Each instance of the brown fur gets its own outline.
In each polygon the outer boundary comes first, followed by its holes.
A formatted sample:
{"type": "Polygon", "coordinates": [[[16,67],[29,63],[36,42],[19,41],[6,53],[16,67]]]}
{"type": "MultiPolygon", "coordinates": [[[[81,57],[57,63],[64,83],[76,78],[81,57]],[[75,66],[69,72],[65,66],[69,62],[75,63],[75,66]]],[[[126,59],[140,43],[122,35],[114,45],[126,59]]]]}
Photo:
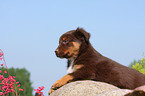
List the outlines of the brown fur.
{"type": "MultiPolygon", "coordinates": [[[[53,92],[56,89],[60,87],[69,82],[75,81],[78,80],[92,80],[105,82],[116,86],[120,88],[133,89],[142,85],[145,85],[145,75],[135,70],[124,66],[108,58],[103,56],[93,48],[89,41],[90,35],[89,33],[88,33],[84,30],[80,28],[75,29],[77,30],[73,30],[66,33],[61,36],[60,39],[58,48],[56,50],[56,55],[61,58],[67,58],[69,62],[71,62],[73,63],[74,71],[71,73],[67,74],[68,77],[70,77],[66,79],[65,76],[52,85],[52,88],[51,88],[49,93],[53,92]]],[[[68,63],[68,68],[70,65],[70,63],[68,63]]]]}
{"type": "Polygon", "coordinates": [[[145,96],[145,92],[141,90],[136,90],[138,91],[134,91],[131,93],[126,94],[125,96],[145,96]]]}

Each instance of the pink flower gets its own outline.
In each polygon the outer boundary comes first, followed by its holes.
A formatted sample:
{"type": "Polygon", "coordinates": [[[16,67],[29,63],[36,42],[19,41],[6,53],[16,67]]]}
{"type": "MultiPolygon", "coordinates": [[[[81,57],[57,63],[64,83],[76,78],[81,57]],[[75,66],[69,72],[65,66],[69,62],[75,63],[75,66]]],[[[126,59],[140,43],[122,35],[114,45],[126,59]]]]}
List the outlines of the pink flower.
{"type": "Polygon", "coordinates": [[[20,87],[20,83],[19,85],[16,86],[19,87],[20,87]]]}
{"type": "MultiPolygon", "coordinates": [[[[17,91],[14,89],[17,89],[17,87],[20,87],[20,84],[16,86],[14,85],[19,83],[20,82],[16,82],[15,78],[14,80],[15,76],[12,76],[8,74],[9,77],[5,78],[4,76],[0,74],[0,96],[4,95],[2,96],[4,96],[9,93],[17,91]]],[[[1,48],[0,51],[0,60],[3,60],[4,59],[4,55],[3,57],[4,53],[3,55],[1,48]]],[[[10,71],[5,70],[4,73],[8,73],[10,71]]],[[[19,88],[20,91],[23,91],[23,89],[19,88]]],[[[0,73],[2,73],[2,70],[0,70],[0,73]]],[[[2,66],[5,64],[0,64],[2,66]]]]}
{"type": "Polygon", "coordinates": [[[42,86],[42,88],[41,86],[42,90],[46,87],[42,86]]]}
{"type": "Polygon", "coordinates": [[[23,89],[19,88],[20,91],[23,91],[23,89]]]}
{"type": "Polygon", "coordinates": [[[7,73],[7,71],[4,71],[4,73],[7,73]]]}
{"type": "Polygon", "coordinates": [[[3,92],[0,92],[0,95],[4,95],[3,92]]]}
{"type": "Polygon", "coordinates": [[[3,75],[0,75],[0,80],[3,80],[4,79],[3,75]]]}
{"type": "Polygon", "coordinates": [[[15,78],[15,76],[12,77],[15,78]]]}
{"type": "Polygon", "coordinates": [[[0,52],[0,57],[3,56],[3,53],[0,52]]]}
{"type": "Polygon", "coordinates": [[[36,93],[40,94],[38,96],[44,95],[43,94],[43,92],[41,92],[44,88],[44,86],[40,87],[37,88],[39,89],[36,89],[32,90],[37,92],[36,93]]]}

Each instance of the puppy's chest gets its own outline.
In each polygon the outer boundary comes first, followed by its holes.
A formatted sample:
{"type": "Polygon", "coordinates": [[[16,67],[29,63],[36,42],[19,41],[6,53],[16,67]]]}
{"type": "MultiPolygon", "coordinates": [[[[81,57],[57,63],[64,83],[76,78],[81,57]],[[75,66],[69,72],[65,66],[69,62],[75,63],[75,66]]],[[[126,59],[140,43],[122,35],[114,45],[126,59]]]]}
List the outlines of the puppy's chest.
{"type": "Polygon", "coordinates": [[[74,64],[73,66],[74,60],[73,58],[71,61],[70,59],[70,63],[67,69],[67,73],[71,73],[74,72],[75,68],[74,64]]]}

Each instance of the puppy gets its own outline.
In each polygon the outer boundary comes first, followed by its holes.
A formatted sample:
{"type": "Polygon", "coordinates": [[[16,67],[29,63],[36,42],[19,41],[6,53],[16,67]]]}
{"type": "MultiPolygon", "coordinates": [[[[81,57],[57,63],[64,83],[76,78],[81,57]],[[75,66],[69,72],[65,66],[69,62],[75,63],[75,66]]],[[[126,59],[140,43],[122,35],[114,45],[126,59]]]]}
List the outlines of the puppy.
{"type": "Polygon", "coordinates": [[[54,83],[51,88],[49,92],[50,95],[54,90],[55,90],[64,85],[70,82],[80,80],[92,80],[105,82],[116,86],[120,88],[133,89],[142,85],[145,85],[145,75],[135,70],[124,66],[108,58],[103,56],[98,52],[94,49],[90,43],[89,38],[90,38],[90,34],[83,29],[81,28],[76,28],[78,29],[67,32],[61,36],[59,41],[59,45],[55,52],[57,56],[57,57],[64,58],[68,59],[68,74],[63,77],[59,80],[54,83]]]}

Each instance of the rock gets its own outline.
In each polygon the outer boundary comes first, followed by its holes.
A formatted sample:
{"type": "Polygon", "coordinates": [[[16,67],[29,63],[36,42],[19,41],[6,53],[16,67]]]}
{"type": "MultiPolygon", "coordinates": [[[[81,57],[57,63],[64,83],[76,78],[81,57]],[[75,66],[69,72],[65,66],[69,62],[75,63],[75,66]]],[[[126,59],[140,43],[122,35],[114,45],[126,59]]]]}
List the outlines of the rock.
{"type": "MultiPolygon", "coordinates": [[[[78,81],[69,83],[65,85],[53,92],[50,96],[97,96],[95,95],[100,96],[118,96],[120,95],[99,95],[100,94],[104,94],[103,93],[104,92],[108,92],[110,91],[111,93],[111,94],[112,94],[115,92],[112,90],[120,90],[119,88],[109,84],[103,82],[99,82],[88,80],[84,80],[86,81],[78,81]]],[[[121,91],[117,91],[118,93],[121,91]]],[[[108,94],[107,93],[104,93],[105,94],[108,94]]]]}
{"type": "Polygon", "coordinates": [[[136,90],[132,92],[125,95],[123,96],[145,96],[145,92],[142,90],[136,90]]]}
{"type": "Polygon", "coordinates": [[[131,92],[125,95],[126,96],[145,96],[145,85],[138,87],[131,92]]]}
{"type": "Polygon", "coordinates": [[[124,89],[116,89],[118,90],[113,90],[107,91],[97,95],[95,96],[123,96],[129,93],[130,92],[132,92],[132,90],[124,89]]]}
{"type": "Polygon", "coordinates": [[[145,85],[138,87],[134,90],[143,90],[145,93],[145,85]]]}
{"type": "Polygon", "coordinates": [[[121,89],[110,84],[109,84],[102,82],[93,81],[89,80],[84,80],[86,81],[78,81],[69,83],[65,85],[53,92],[50,96],[123,96],[134,91],[126,89],[121,89]]]}

